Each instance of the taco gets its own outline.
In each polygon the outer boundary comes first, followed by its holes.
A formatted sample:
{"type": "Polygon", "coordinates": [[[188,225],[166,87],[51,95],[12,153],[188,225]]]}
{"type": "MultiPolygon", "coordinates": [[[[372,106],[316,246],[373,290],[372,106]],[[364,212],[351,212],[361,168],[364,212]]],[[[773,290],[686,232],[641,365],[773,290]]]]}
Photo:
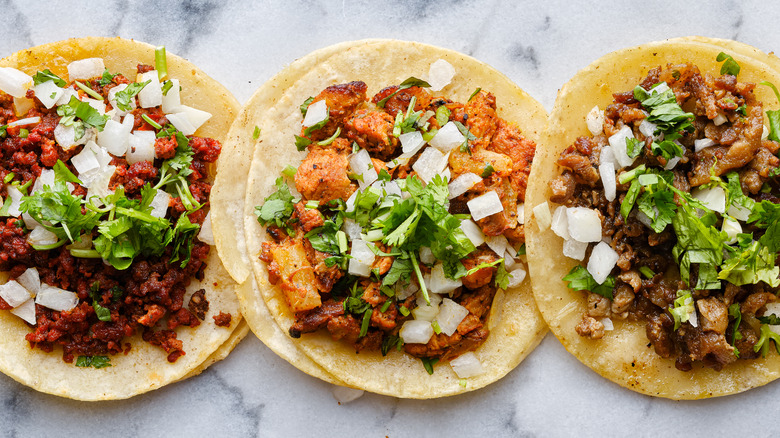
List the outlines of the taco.
{"type": "Polygon", "coordinates": [[[645,394],[676,399],[694,399],[731,394],[759,386],[780,377],[780,309],[776,301],[780,283],[777,253],[780,186],[777,179],[780,124],[777,93],[772,88],[780,82],[778,59],[738,42],[692,37],[651,43],[608,54],[581,71],[561,89],[550,119],[550,130],[538,152],[527,190],[527,206],[533,215],[526,230],[529,262],[532,275],[535,299],[548,325],[567,350],[598,373],[623,386],[645,394]]]}
{"type": "Polygon", "coordinates": [[[0,61],[2,121],[0,145],[1,242],[0,247],[0,330],[3,334],[0,370],[18,381],[43,392],[81,400],[123,399],[195,374],[226,355],[246,333],[235,294],[236,284],[224,269],[214,248],[209,212],[210,177],[226,133],[238,110],[237,102],[226,89],[185,60],[146,44],[118,38],[81,38],[26,49],[0,61]]]}
{"type": "Polygon", "coordinates": [[[260,94],[246,104],[257,116],[240,120],[245,134],[238,149],[253,153],[243,213],[247,252],[258,286],[239,293],[245,314],[254,313],[262,300],[284,337],[263,340],[273,349],[276,343],[292,344],[315,364],[348,386],[400,397],[427,398],[450,395],[480,388],[510,372],[539,342],[545,331],[531,298],[521,255],[523,192],[535,145],[546,125],[546,114],[541,106],[500,73],[466,55],[417,43],[381,40],[357,41],[315,64],[272,97],[260,94]]]}

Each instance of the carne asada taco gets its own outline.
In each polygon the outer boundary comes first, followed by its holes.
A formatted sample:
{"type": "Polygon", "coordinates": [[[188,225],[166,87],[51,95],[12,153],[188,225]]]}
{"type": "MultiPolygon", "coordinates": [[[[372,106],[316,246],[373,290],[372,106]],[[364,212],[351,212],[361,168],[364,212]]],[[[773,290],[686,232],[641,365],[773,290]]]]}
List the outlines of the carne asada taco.
{"type": "Polygon", "coordinates": [[[507,374],[538,344],[545,331],[524,279],[522,205],[527,177],[537,141],[546,127],[545,109],[505,77],[484,64],[459,53],[417,43],[377,40],[357,42],[313,66],[273,99],[253,97],[245,108],[254,107],[255,119],[240,119],[257,137],[244,137],[242,151],[254,150],[243,214],[247,250],[259,289],[245,288],[252,295],[240,297],[245,314],[253,314],[257,302],[263,301],[286,337],[264,341],[291,343],[325,371],[349,386],[400,397],[426,398],[450,395],[480,388],[507,374]]]}
{"type": "Polygon", "coordinates": [[[527,191],[527,204],[534,214],[526,228],[529,260],[532,277],[535,299],[547,323],[565,347],[583,363],[614,382],[641,393],[675,399],[694,399],[738,393],[780,378],[780,305],[776,302],[780,283],[778,252],[780,209],[779,169],[780,113],[775,85],[780,85],[780,61],[742,43],[696,37],[657,42],[610,53],[581,71],[561,89],[550,119],[550,132],[539,149],[527,191]]]}
{"type": "Polygon", "coordinates": [[[226,355],[246,333],[235,294],[236,284],[224,269],[214,248],[209,212],[209,198],[213,169],[225,135],[239,105],[226,89],[185,60],[146,44],[118,38],[81,38],[43,45],[21,51],[0,61],[0,198],[0,272],[0,350],[0,370],[18,381],[43,392],[81,400],[123,399],[195,374],[226,355]]]}

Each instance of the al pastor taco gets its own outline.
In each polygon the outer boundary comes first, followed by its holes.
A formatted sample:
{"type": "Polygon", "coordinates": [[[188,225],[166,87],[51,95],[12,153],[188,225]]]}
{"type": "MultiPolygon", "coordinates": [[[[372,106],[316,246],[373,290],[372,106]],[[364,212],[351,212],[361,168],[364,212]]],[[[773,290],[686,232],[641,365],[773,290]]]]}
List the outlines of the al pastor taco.
{"type": "Polygon", "coordinates": [[[208,202],[214,167],[226,133],[238,110],[237,102],[226,89],[185,60],[146,44],[118,38],[81,38],[26,49],[0,61],[0,198],[0,270],[2,274],[0,289],[0,371],[39,391],[81,400],[124,399],[195,374],[230,351],[246,332],[235,295],[236,284],[224,269],[214,249],[208,202]]]}
{"type": "Polygon", "coordinates": [[[264,340],[272,349],[277,342],[293,346],[328,374],[346,385],[399,397],[428,398],[455,394],[483,387],[510,372],[538,343],[546,331],[530,296],[523,255],[523,202],[526,182],[536,143],[547,125],[545,109],[505,77],[484,64],[456,52],[412,42],[371,40],[352,43],[313,65],[272,99],[260,94],[247,103],[257,117],[240,120],[244,127],[241,150],[253,153],[242,215],[249,259],[258,286],[240,292],[243,312],[251,315],[260,301],[271,314],[257,321],[274,321],[283,336],[264,340]]]}
{"type": "Polygon", "coordinates": [[[740,43],[695,37],[646,44],[608,54],[581,71],[561,89],[550,119],[550,132],[539,149],[527,192],[527,204],[534,213],[527,228],[529,262],[532,275],[535,298],[545,320],[564,346],[586,365],[616,383],[645,394],[676,399],[696,399],[740,392],[780,378],[780,307],[776,301],[780,284],[778,252],[780,209],[779,167],[780,116],[776,86],[780,80],[777,58],[740,43]]]}

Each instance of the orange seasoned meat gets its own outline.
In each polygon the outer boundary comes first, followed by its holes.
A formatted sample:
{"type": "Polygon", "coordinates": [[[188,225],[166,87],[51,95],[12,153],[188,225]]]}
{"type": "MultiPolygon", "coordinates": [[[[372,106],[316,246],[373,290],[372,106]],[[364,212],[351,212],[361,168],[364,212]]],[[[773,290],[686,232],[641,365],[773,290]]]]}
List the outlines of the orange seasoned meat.
{"type": "Polygon", "coordinates": [[[358,106],[366,100],[366,91],[367,87],[365,83],[361,81],[355,81],[350,83],[333,85],[326,88],[315,97],[312,103],[322,100],[326,101],[329,112],[329,119],[325,126],[317,130],[312,131],[308,137],[315,141],[320,141],[329,138],[334,134],[338,127],[342,126],[345,120],[348,119],[358,106]]]}
{"type": "Polygon", "coordinates": [[[398,138],[393,135],[394,118],[390,114],[380,111],[365,109],[359,109],[345,122],[346,136],[357,143],[362,148],[367,149],[371,155],[382,159],[387,160],[394,155],[399,144],[398,138]]]}
{"type": "Polygon", "coordinates": [[[295,177],[296,189],[308,200],[315,200],[325,203],[335,199],[346,200],[357,189],[348,177],[349,164],[346,154],[338,152],[332,149],[316,147],[311,149],[299,167],[295,177]]]}

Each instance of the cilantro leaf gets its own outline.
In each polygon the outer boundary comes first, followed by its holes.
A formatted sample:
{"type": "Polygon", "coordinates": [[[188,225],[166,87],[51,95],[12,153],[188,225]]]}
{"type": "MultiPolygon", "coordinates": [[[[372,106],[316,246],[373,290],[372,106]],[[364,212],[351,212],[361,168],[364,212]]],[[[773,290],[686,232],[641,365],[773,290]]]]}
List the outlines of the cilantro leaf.
{"type": "Polygon", "coordinates": [[[394,96],[402,90],[410,88],[416,86],[423,88],[428,88],[432,86],[425,81],[414,77],[409,77],[400,84],[397,90],[392,93],[378,102],[377,103],[377,107],[383,108],[388,100],[394,96]]]}
{"type": "Polygon", "coordinates": [[[756,352],[761,351],[762,357],[766,357],[769,349],[769,344],[772,340],[779,355],[780,353],[780,335],[777,334],[770,330],[769,325],[763,324],[762,323],[760,331],[760,337],[754,346],[754,351],[756,352]]]}
{"type": "Polygon", "coordinates": [[[108,367],[112,366],[110,362],[110,358],[106,356],[78,356],[75,365],[78,367],[93,367],[97,369],[108,367]]]}
{"type": "Polygon", "coordinates": [[[142,83],[134,83],[130,84],[125,88],[115,94],[115,100],[118,108],[123,111],[130,111],[133,109],[131,104],[131,100],[147,85],[152,81],[148,80],[142,83]]]}
{"type": "Polygon", "coordinates": [[[776,252],[771,252],[767,246],[761,245],[756,241],[752,241],[749,247],[739,251],[737,255],[725,261],[717,278],[725,280],[737,286],[749,284],[755,284],[762,281],[774,288],[780,286],[780,267],[775,266],[776,252]]]}
{"type": "Polygon", "coordinates": [[[725,61],[721,67],[720,74],[722,75],[726,74],[736,76],[740,73],[740,67],[738,63],[734,59],[731,55],[729,55],[724,52],[720,52],[717,56],[716,61],[721,62],[725,61]]]}
{"type": "Polygon", "coordinates": [[[114,78],[119,74],[112,74],[107,70],[109,69],[105,69],[102,75],[101,79],[98,79],[97,82],[99,85],[104,87],[109,84],[113,82],[114,78]]]}
{"type": "MultiPolygon", "coordinates": [[[[742,335],[739,329],[742,320],[742,316],[739,303],[735,303],[730,305],[728,309],[729,314],[734,320],[732,336],[730,344],[733,346],[735,345],[736,341],[742,339],[742,335]]],[[[739,352],[735,348],[735,353],[739,358],[739,352]]]]}
{"type": "Polygon", "coordinates": [[[673,317],[675,323],[674,328],[675,332],[684,322],[688,322],[695,313],[694,301],[690,291],[684,290],[678,290],[677,293],[678,298],[673,302],[673,307],[668,310],[673,317]]]}
{"type": "Polygon", "coordinates": [[[299,107],[301,113],[303,117],[305,117],[309,106],[314,100],[314,96],[307,98],[299,107]]]}
{"type": "Polygon", "coordinates": [[[66,81],[57,75],[52,72],[48,69],[44,69],[43,71],[38,71],[33,77],[34,85],[36,86],[49,81],[53,81],[58,87],[64,87],[67,85],[66,81]]]}
{"type": "Polygon", "coordinates": [[[580,265],[576,265],[562,279],[569,282],[567,286],[570,290],[579,291],[586,290],[597,294],[609,299],[613,299],[613,292],[615,285],[615,277],[610,275],[605,280],[602,284],[598,284],[587,269],[580,265]]]}
{"type": "MultiPolygon", "coordinates": [[[[780,141],[780,110],[767,110],[766,113],[769,121],[770,131],[768,139],[776,142],[780,141]]],[[[780,101],[780,93],[774,84],[767,81],[762,81],[759,85],[764,85],[770,87],[773,91],[778,101],[780,101]]]]}
{"type": "Polygon", "coordinates": [[[292,195],[288,186],[283,177],[278,177],[275,183],[277,191],[265,198],[263,205],[255,207],[255,213],[260,224],[265,226],[272,222],[278,227],[286,229],[289,235],[294,233],[287,223],[290,219],[293,213],[294,205],[297,201],[292,195]]]}
{"type": "Polygon", "coordinates": [[[631,138],[627,137],[626,140],[627,153],[630,158],[634,158],[638,157],[641,153],[643,149],[644,145],[643,141],[635,138],[631,138]]]}

